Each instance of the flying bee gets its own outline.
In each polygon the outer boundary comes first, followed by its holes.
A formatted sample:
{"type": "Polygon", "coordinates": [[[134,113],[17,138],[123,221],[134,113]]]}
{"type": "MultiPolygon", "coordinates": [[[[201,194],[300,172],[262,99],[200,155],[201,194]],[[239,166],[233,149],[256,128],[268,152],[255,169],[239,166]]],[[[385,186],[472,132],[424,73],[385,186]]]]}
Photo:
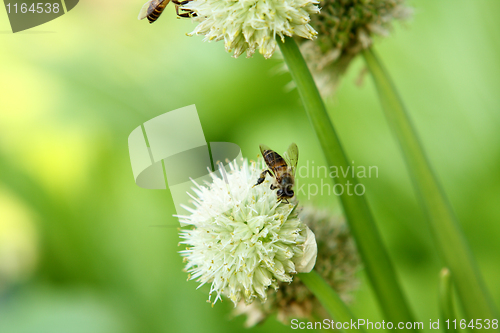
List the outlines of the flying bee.
{"type": "Polygon", "coordinates": [[[179,7],[188,3],[193,0],[187,0],[181,1],[177,0],[150,0],[144,4],[139,14],[138,19],[141,20],[147,17],[149,23],[154,23],[159,17],[163,12],[166,7],[170,1],[175,5],[176,10],[176,14],[180,17],[184,17],[186,18],[196,16],[191,10],[183,9],[179,7]],[[179,8],[181,11],[179,13],[179,8]]]}
{"type": "Polygon", "coordinates": [[[254,186],[259,185],[263,183],[267,174],[274,178],[275,182],[271,184],[270,188],[271,190],[278,189],[276,193],[279,201],[285,200],[288,204],[288,199],[293,197],[294,193],[293,189],[295,172],[298,160],[298,148],[296,144],[292,143],[283,155],[283,157],[265,145],[260,144],[260,150],[268,168],[261,173],[259,178],[254,186]]]}

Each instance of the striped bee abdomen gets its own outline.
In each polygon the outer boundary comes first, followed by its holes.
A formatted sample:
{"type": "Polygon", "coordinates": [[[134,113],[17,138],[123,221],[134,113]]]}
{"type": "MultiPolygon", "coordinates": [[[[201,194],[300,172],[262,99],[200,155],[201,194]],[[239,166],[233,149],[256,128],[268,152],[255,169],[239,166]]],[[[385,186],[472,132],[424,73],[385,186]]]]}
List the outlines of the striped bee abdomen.
{"type": "Polygon", "coordinates": [[[267,150],[263,151],[263,157],[266,163],[272,170],[275,174],[275,175],[279,175],[285,172],[286,172],[288,166],[287,165],[285,161],[279,154],[274,151],[270,150],[267,150]]]}
{"type": "Polygon", "coordinates": [[[152,1],[149,9],[150,13],[147,17],[149,22],[152,23],[156,21],[162,13],[166,7],[170,0],[164,0],[162,1],[152,1]]]}

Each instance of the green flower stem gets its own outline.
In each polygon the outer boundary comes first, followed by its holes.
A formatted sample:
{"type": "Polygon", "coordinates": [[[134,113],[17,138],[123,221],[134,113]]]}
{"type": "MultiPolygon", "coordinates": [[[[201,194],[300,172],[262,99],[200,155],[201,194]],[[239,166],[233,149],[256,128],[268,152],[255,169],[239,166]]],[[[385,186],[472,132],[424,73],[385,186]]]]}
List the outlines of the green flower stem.
{"type": "MultiPolygon", "coordinates": [[[[400,321],[412,321],[413,316],[407,304],[388,254],[382,241],[364,196],[348,195],[344,192],[340,197],[352,233],[356,240],[358,249],[362,258],[368,275],[382,309],[388,320],[395,322],[400,321]]],[[[278,42],[286,63],[296,84],[306,112],[319,140],[329,166],[336,166],[346,169],[350,165],[341,145],[313,79],[296,43],[292,38],[286,38],[284,44],[278,37],[278,42]]],[[[345,187],[357,185],[357,180],[349,173],[337,178],[337,183],[345,187]]]]}
{"type": "MultiPolygon", "coordinates": [[[[301,273],[297,275],[301,280],[315,296],[320,302],[330,315],[335,322],[357,322],[358,319],[353,315],[338,295],[322,277],[314,270],[309,273],[301,273]]],[[[362,333],[366,332],[362,327],[358,329],[362,333]]]]}
{"type": "Polygon", "coordinates": [[[451,274],[448,268],[443,268],[440,273],[439,294],[439,301],[441,316],[442,324],[441,324],[444,331],[454,333],[458,332],[454,325],[450,324],[448,329],[445,321],[448,320],[452,321],[457,318],[456,314],[454,310],[453,299],[453,287],[451,279],[451,274]]]}
{"type": "Polygon", "coordinates": [[[438,182],[430,166],[412,123],[399,96],[386,71],[372,50],[368,49],[363,52],[364,57],[374,80],[386,117],[401,147],[414,186],[418,197],[427,215],[429,224],[443,260],[454,276],[454,282],[466,315],[469,319],[486,318],[498,318],[497,313],[484,285],[477,267],[464,236],[445,195],[438,182]]]}

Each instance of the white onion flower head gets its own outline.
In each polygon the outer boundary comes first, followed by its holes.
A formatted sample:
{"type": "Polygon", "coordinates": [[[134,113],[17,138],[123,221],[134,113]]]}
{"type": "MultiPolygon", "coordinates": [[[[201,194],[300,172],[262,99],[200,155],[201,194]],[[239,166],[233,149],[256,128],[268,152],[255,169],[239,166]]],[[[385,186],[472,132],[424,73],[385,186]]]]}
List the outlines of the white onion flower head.
{"type": "Polygon", "coordinates": [[[278,282],[292,282],[293,275],[298,272],[309,272],[315,264],[317,250],[314,235],[299,219],[295,204],[278,203],[276,193],[269,189],[269,180],[258,186],[253,187],[264,165],[262,161],[249,163],[244,159],[241,168],[235,161],[229,164],[230,169],[227,173],[221,168],[221,178],[212,173],[213,182],[203,186],[197,185],[193,190],[197,197],[192,196],[195,208],[184,207],[192,213],[188,216],[179,216],[181,223],[190,224],[192,228],[181,230],[180,235],[187,249],[180,252],[186,262],[186,270],[190,273],[190,278],[200,282],[200,286],[207,283],[211,284],[209,302],[214,298],[212,305],[221,299],[222,295],[229,297],[235,305],[242,299],[248,304],[259,298],[263,303],[267,298],[268,287],[278,288],[278,282]]]}
{"type": "Polygon", "coordinates": [[[310,25],[310,15],[319,13],[319,1],[315,0],[193,0],[181,8],[193,11],[197,15],[192,19],[201,23],[188,35],[204,35],[206,41],[215,41],[224,40],[226,52],[233,52],[233,56],[238,58],[245,50],[250,58],[257,49],[265,58],[270,58],[277,47],[276,36],[279,36],[283,41],[285,36],[297,36],[312,40],[318,34],[310,25]]]}

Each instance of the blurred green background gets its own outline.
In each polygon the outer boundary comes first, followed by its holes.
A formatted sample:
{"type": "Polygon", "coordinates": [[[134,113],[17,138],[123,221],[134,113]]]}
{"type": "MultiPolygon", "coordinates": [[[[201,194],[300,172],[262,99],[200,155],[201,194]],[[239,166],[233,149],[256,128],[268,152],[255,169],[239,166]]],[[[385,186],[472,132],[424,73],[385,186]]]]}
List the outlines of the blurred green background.
{"type": "MultiPolygon", "coordinates": [[[[177,20],[172,5],[154,25],[136,19],[144,0],[126,2],[87,0],[59,19],[23,33],[11,34],[6,12],[0,9],[0,333],[67,332],[231,332],[242,329],[244,317],[232,318],[230,301],[211,307],[195,282],[187,282],[179,254],[177,228],[153,225],[177,225],[169,191],[141,189],[135,185],[128,156],[127,137],[134,128],[159,114],[196,103],[207,141],[224,141],[238,143],[245,157],[254,158],[262,142],[282,152],[294,140],[301,150],[300,164],[308,160],[324,165],[319,145],[302,108],[297,92],[285,89],[291,80],[289,74],[275,74],[282,63],[277,59],[265,60],[261,57],[232,59],[224,50],[223,43],[202,43],[202,37],[185,37],[196,26],[189,20],[177,20]]],[[[415,9],[413,21],[397,26],[391,37],[378,40],[376,48],[400,90],[439,177],[462,224],[483,275],[497,305],[500,301],[500,222],[500,37],[500,1],[472,0],[443,1],[423,0],[411,2],[415,9]]],[[[358,165],[378,165],[379,178],[364,179],[366,194],[418,321],[437,320],[437,286],[440,263],[415,198],[399,150],[387,126],[369,75],[360,87],[354,83],[364,67],[362,59],[355,60],[335,97],[328,101],[329,112],[350,158],[358,165]]],[[[381,320],[372,292],[361,270],[361,284],[352,308],[358,317],[381,320]]],[[[300,199],[336,212],[340,211],[335,195],[300,199]]],[[[287,332],[292,330],[271,318],[250,332],[287,332]]],[[[301,179],[304,184],[321,182],[319,178],[301,179]]]]}

